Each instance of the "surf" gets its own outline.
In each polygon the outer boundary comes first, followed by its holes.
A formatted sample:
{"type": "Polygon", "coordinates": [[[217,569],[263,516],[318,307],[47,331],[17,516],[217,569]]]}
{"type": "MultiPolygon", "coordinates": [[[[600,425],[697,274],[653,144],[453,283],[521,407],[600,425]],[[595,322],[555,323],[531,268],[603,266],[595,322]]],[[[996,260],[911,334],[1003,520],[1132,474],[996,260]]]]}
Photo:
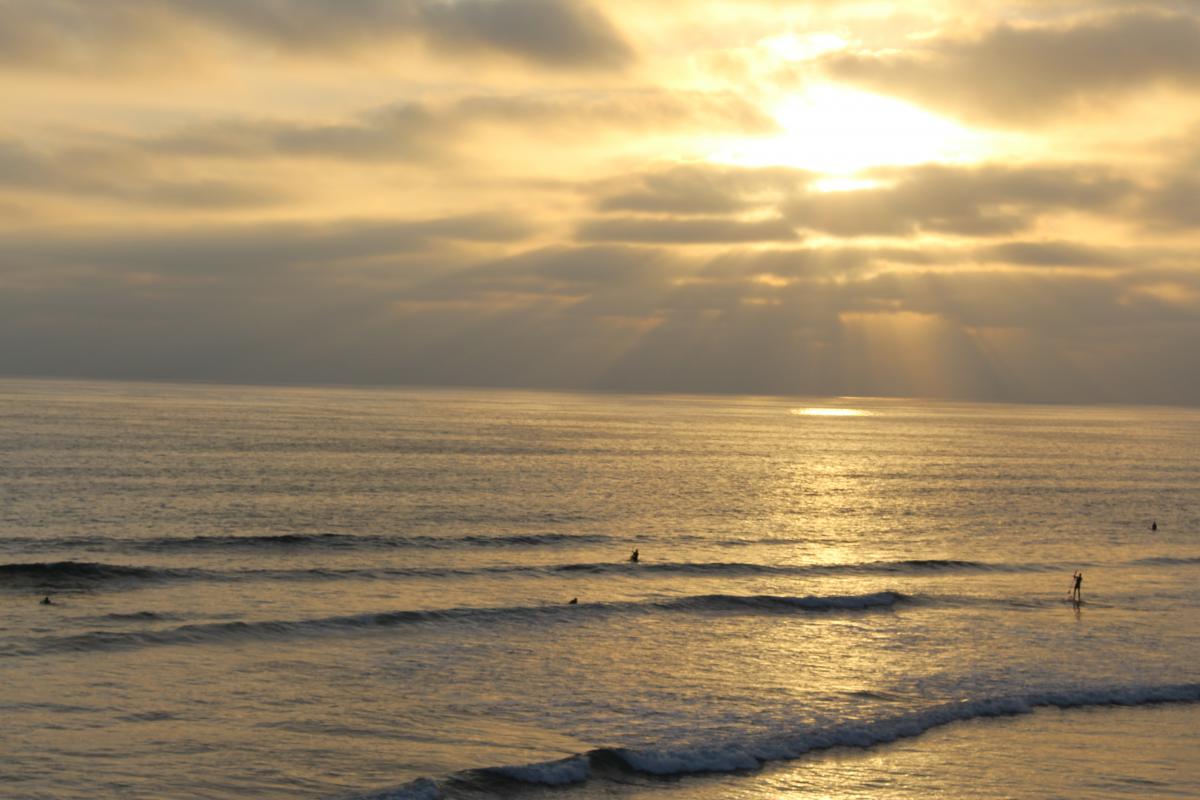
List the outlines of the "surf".
{"type": "Polygon", "coordinates": [[[937,728],[963,721],[1030,714],[1040,708],[1074,709],[1109,706],[1140,706],[1169,703],[1200,704],[1200,683],[1174,684],[1111,685],[1064,689],[1049,688],[1022,694],[981,695],[956,702],[942,703],[893,714],[882,713],[869,720],[798,726],[794,729],[743,739],[718,739],[693,745],[649,747],[603,747],[544,762],[473,768],[438,777],[424,777],[387,790],[356,795],[353,800],[411,800],[476,796],[480,794],[522,794],[522,787],[532,790],[601,781],[623,784],[633,775],[669,778],[700,774],[728,774],[758,770],[770,763],[793,760],[812,753],[837,748],[868,749],[920,735],[937,728]]]}

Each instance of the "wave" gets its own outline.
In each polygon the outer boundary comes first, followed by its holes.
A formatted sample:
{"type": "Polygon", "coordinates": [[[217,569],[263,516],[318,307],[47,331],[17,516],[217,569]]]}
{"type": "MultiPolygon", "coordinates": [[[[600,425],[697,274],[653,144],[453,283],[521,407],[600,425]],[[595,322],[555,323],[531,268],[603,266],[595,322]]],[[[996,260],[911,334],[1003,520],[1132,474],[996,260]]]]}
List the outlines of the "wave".
{"type": "Polygon", "coordinates": [[[501,535],[471,534],[457,537],[421,535],[400,536],[376,534],[296,533],[261,535],[207,535],[188,537],[115,538],[105,537],[71,537],[46,539],[26,537],[10,537],[0,542],[5,548],[26,551],[50,551],[68,549],[83,549],[91,551],[140,552],[247,550],[282,550],[303,549],[326,550],[454,549],[470,547],[483,548],[568,546],[582,544],[601,544],[627,540],[604,534],[546,533],[501,535]]]}
{"type": "Polygon", "coordinates": [[[189,537],[162,537],[130,538],[95,536],[39,537],[6,537],[0,541],[0,548],[24,551],[48,551],[79,548],[95,550],[146,551],[296,548],[333,549],[402,549],[407,548],[450,549],[464,547],[499,548],[611,543],[631,546],[653,542],[667,548],[683,544],[733,549],[762,546],[790,546],[811,544],[813,539],[789,537],[742,537],[720,538],[702,534],[682,534],[663,536],[617,535],[597,533],[560,533],[552,532],[494,535],[472,534],[459,536],[353,534],[331,533],[305,533],[222,535],[201,535],[189,537]]]}
{"type": "Polygon", "coordinates": [[[1131,563],[1139,565],[1185,565],[1200,564],[1200,556],[1182,557],[1160,556],[1137,559],[1131,563]]]}
{"type": "Polygon", "coordinates": [[[401,578],[439,579],[494,575],[566,576],[579,575],[620,575],[630,577],[663,575],[743,577],[766,576],[807,576],[825,574],[909,574],[943,571],[1008,571],[1041,569],[1040,565],[1004,565],[960,560],[912,559],[845,564],[784,565],[743,562],[693,562],[631,563],[626,561],[553,564],[507,564],[476,567],[420,566],[279,569],[251,568],[217,570],[193,568],[128,565],[78,561],[40,562],[0,564],[0,579],[6,587],[20,590],[79,591],[170,581],[286,581],[383,580],[401,578]]]}
{"type": "Polygon", "coordinates": [[[1004,572],[1060,570],[1059,566],[1036,564],[1004,564],[952,559],[905,559],[847,563],[807,564],[766,564],[750,562],[621,562],[605,562],[550,565],[540,569],[567,573],[574,572],[605,573],[610,572],[628,573],[635,572],[740,575],[804,575],[838,573],[868,574],[873,573],[918,573],[942,571],[987,571],[1004,572]]]}
{"type": "Polygon", "coordinates": [[[156,621],[166,621],[179,619],[178,615],[168,613],[148,611],[137,611],[124,613],[116,612],[103,615],[92,619],[107,622],[133,622],[156,621]]]}
{"type": "Polygon", "coordinates": [[[464,607],[424,610],[407,610],[309,619],[194,623],[171,628],[140,631],[92,631],[75,635],[31,637],[23,642],[11,642],[0,652],[1,656],[25,656],[51,652],[73,652],[272,639],[347,635],[418,624],[524,622],[536,621],[541,624],[615,615],[663,612],[706,612],[765,613],[858,611],[887,608],[909,598],[901,593],[887,591],[868,594],[794,597],[767,595],[704,595],[654,600],[497,607],[464,607]]]}
{"type": "Polygon", "coordinates": [[[1103,706],[1136,706],[1164,703],[1200,703],[1200,683],[1118,686],[1036,691],[1025,694],[990,696],[936,705],[912,711],[882,716],[871,720],[804,726],[793,730],[736,741],[713,742],[696,746],[651,748],[601,748],[548,762],[467,770],[436,780],[427,777],[386,791],[357,795],[357,800],[401,800],[407,798],[449,798],[493,793],[520,794],[522,785],[532,788],[609,780],[626,784],[629,773],[664,777],[706,773],[733,773],[757,769],[770,762],[792,760],[813,752],[839,747],[864,749],[920,735],[932,729],[960,721],[1027,714],[1042,706],[1064,709],[1103,706]]]}
{"type": "Polygon", "coordinates": [[[200,536],[188,538],[162,538],[140,541],[136,546],[141,549],[160,550],[222,549],[237,548],[279,548],[310,547],[340,549],[390,549],[413,548],[444,549],[463,547],[482,547],[486,548],[551,546],[611,542],[613,537],[597,534],[537,533],[490,536],[472,534],[458,537],[363,535],[323,533],[319,534],[289,534],[258,536],[200,536]]]}
{"type": "Polygon", "coordinates": [[[22,591],[37,590],[58,592],[95,590],[102,588],[124,588],[141,584],[200,580],[218,582],[253,580],[288,581],[362,579],[382,579],[400,577],[430,577],[437,578],[474,575],[489,572],[528,571],[526,567],[469,569],[443,568],[357,568],[259,569],[253,568],[224,570],[126,565],[95,562],[61,561],[0,564],[0,580],[6,588],[22,591]]]}
{"type": "Polygon", "coordinates": [[[818,611],[859,610],[894,606],[898,602],[912,598],[898,592],[884,591],[869,594],[818,596],[740,595],[714,594],[694,596],[652,603],[655,607],[667,609],[732,611],[747,610],[786,612],[796,610],[818,611]]]}
{"type": "Polygon", "coordinates": [[[114,582],[140,582],[203,577],[211,575],[202,570],[179,568],[162,568],[105,564],[89,562],[62,561],[54,562],[12,563],[0,564],[0,577],[6,585],[26,590],[31,589],[63,591],[93,588],[99,585],[114,582]]]}

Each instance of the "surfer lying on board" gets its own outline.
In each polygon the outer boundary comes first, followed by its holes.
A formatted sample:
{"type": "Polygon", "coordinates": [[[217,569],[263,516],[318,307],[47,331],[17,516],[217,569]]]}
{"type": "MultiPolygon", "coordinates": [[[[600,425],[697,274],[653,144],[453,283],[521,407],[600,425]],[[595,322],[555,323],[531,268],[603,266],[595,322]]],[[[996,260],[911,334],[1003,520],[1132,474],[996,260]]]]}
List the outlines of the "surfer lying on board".
{"type": "Polygon", "coordinates": [[[1076,571],[1073,576],[1073,586],[1071,592],[1071,599],[1077,603],[1081,602],[1081,594],[1082,572],[1076,571]]]}

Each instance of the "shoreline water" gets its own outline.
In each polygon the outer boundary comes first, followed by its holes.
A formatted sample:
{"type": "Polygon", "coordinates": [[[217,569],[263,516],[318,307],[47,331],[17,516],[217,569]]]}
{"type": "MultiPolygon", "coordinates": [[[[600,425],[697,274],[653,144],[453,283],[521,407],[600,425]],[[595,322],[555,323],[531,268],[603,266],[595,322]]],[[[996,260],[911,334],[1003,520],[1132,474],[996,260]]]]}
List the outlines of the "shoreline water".
{"type": "Polygon", "coordinates": [[[469,798],[491,793],[517,797],[559,797],[570,800],[598,797],[653,797],[674,793],[689,797],[776,797],[782,789],[805,789],[826,797],[831,783],[842,783],[838,796],[908,797],[921,796],[998,797],[1002,786],[1012,786],[1017,761],[1031,775],[1056,772],[1038,789],[1028,785],[1028,797],[1066,796],[1077,776],[1064,780],[1062,765],[1075,760],[1078,771],[1091,770],[1091,788],[1122,786],[1155,796],[1149,789],[1161,789],[1161,796],[1180,796],[1200,787],[1200,767],[1183,755],[1200,745],[1200,684],[1186,686],[1122,689],[990,699],[935,708],[838,730],[819,730],[758,743],[757,747],[742,744],[685,753],[653,753],[605,749],[534,764],[482,767],[439,778],[421,778],[398,787],[353,795],[354,800],[395,800],[424,797],[469,798]],[[956,768],[924,773],[925,785],[915,796],[910,780],[922,772],[905,766],[908,761],[956,763],[956,768]],[[1082,748],[1103,751],[1107,772],[1097,775],[1094,757],[1063,756],[1082,748]]]}

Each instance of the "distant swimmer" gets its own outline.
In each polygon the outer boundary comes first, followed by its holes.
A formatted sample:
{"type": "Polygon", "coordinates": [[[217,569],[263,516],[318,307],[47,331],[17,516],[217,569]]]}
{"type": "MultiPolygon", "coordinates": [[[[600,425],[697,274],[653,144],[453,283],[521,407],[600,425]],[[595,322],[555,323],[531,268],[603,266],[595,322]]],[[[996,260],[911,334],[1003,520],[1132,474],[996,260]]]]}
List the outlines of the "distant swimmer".
{"type": "Polygon", "coordinates": [[[1073,586],[1071,592],[1071,599],[1077,603],[1081,602],[1081,594],[1082,572],[1076,571],[1073,576],[1073,586]]]}
{"type": "Polygon", "coordinates": [[[1157,531],[1157,523],[1155,519],[1153,522],[1152,520],[1151,530],[1153,531],[1157,531]]]}
{"type": "Polygon", "coordinates": [[[567,603],[574,605],[574,604],[578,604],[578,598],[576,597],[577,598],[573,598],[567,603]]]}
{"type": "Polygon", "coordinates": [[[635,563],[639,561],[639,550],[635,548],[632,552],[631,557],[630,555],[629,561],[635,563]]]}
{"type": "Polygon", "coordinates": [[[49,596],[45,596],[40,602],[40,604],[45,605],[51,605],[54,603],[49,596]]]}

